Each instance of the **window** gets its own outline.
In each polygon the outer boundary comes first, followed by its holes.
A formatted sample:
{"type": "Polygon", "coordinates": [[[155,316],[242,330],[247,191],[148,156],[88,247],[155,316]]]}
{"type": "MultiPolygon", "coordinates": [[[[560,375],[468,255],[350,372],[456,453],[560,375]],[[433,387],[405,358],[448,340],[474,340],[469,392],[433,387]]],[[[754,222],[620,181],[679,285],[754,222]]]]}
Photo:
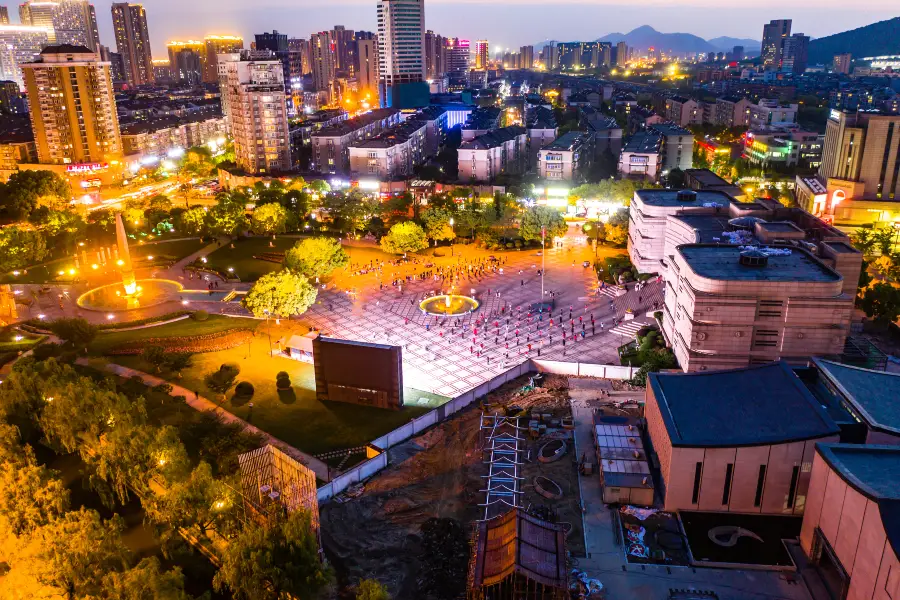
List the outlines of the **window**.
{"type": "Polygon", "coordinates": [[[722,505],[727,505],[729,501],[730,495],[730,490],[732,481],[734,464],[729,463],[726,467],[725,481],[724,484],[722,500],[722,505]]]}
{"type": "Polygon", "coordinates": [[[697,504],[699,499],[700,488],[702,472],[703,462],[697,462],[695,466],[695,474],[692,495],[692,504],[697,504]]]}
{"type": "Polygon", "coordinates": [[[800,466],[793,466],[787,499],[786,508],[791,509],[793,508],[796,497],[796,490],[798,482],[800,470],[800,466]]]}
{"type": "Polygon", "coordinates": [[[763,493],[766,473],[766,465],[760,465],[759,470],[757,485],[754,501],[754,506],[757,507],[761,506],[761,501],[763,493]]]}

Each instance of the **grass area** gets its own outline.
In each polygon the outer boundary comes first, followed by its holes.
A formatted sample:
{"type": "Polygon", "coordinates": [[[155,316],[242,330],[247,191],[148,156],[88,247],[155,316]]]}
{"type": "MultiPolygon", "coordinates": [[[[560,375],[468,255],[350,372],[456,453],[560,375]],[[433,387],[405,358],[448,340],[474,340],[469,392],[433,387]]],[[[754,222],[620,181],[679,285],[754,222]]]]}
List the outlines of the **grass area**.
{"type": "MultiPolygon", "coordinates": [[[[252,398],[237,398],[230,392],[222,407],[276,437],[310,454],[315,454],[363,445],[421,415],[445,401],[443,397],[413,389],[404,389],[404,402],[413,403],[398,412],[349,404],[318,401],[315,397],[314,373],[312,365],[281,357],[267,358],[269,343],[264,328],[260,328],[258,336],[248,345],[233,349],[194,355],[192,366],[184,371],[180,379],[173,374],[164,372],[159,375],[211,399],[218,400],[219,396],[206,388],[204,377],[224,363],[236,364],[242,369],[237,381],[249,381],[255,388],[252,398]],[[274,378],[279,371],[289,372],[293,386],[289,392],[277,391],[274,378]],[[427,398],[427,403],[418,404],[420,398],[427,398]]],[[[112,362],[151,373],[155,370],[139,356],[116,356],[108,358],[112,362]]],[[[142,331],[108,335],[123,335],[142,331]]]]}
{"type": "Polygon", "coordinates": [[[227,273],[229,268],[233,268],[236,275],[243,281],[255,281],[264,275],[281,269],[281,264],[257,259],[252,257],[265,253],[284,252],[293,246],[300,239],[291,237],[278,237],[274,240],[270,237],[255,237],[251,238],[240,238],[234,241],[234,249],[228,243],[208,255],[206,266],[223,273],[227,273]]]}
{"type": "Polygon", "coordinates": [[[168,257],[177,261],[203,248],[207,243],[197,239],[186,239],[169,241],[165,241],[154,243],[130,243],[130,251],[131,255],[134,260],[143,260],[150,256],[157,257],[168,257]]]}
{"type": "Polygon", "coordinates": [[[89,347],[90,354],[98,355],[103,354],[112,348],[126,342],[133,342],[151,338],[175,337],[207,334],[242,328],[255,328],[260,322],[252,319],[227,317],[220,315],[210,315],[206,321],[196,321],[192,319],[183,320],[172,323],[130,331],[101,331],[89,347]]]}

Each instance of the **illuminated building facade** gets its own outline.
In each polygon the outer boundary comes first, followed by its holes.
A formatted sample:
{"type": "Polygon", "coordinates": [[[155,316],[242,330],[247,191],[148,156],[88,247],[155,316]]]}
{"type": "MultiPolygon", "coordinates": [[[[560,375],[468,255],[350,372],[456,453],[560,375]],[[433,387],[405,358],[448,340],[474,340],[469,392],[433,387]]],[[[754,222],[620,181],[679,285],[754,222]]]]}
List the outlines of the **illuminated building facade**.
{"type": "Polygon", "coordinates": [[[426,70],[426,76],[429,80],[439,78],[443,76],[445,71],[446,41],[444,37],[428,29],[425,33],[425,48],[426,70]]]}
{"type": "Polygon", "coordinates": [[[782,19],[780,20],[773,20],[764,26],[762,35],[761,54],[763,65],[767,70],[778,70],[781,68],[784,51],[784,45],[785,41],[791,34],[792,20],[788,19],[782,19]]]}
{"type": "Polygon", "coordinates": [[[312,35],[310,40],[311,64],[314,86],[317,92],[326,92],[328,99],[328,103],[333,103],[335,99],[334,85],[335,75],[335,60],[334,41],[331,36],[330,32],[321,32],[312,35]]]}
{"type": "Polygon", "coordinates": [[[201,41],[187,40],[189,41],[172,41],[167,44],[167,48],[172,78],[181,84],[196,85],[202,82],[206,50],[206,44],[201,41]]]}
{"type": "Polygon", "coordinates": [[[239,53],[244,47],[243,39],[239,36],[227,35],[208,35],[204,37],[205,51],[205,59],[203,65],[203,72],[202,81],[205,83],[216,83],[218,80],[218,54],[224,54],[239,53]]]}
{"type": "Polygon", "coordinates": [[[7,80],[16,82],[20,87],[24,86],[20,65],[34,60],[49,43],[50,30],[40,27],[17,25],[0,25],[0,80],[7,80]]]}
{"type": "MultiPolygon", "coordinates": [[[[357,73],[358,93],[365,103],[374,106],[378,104],[378,64],[377,41],[373,39],[361,39],[356,41],[357,46],[356,57],[358,62],[357,73]]],[[[361,108],[369,108],[364,103],[361,108]]]]}
{"type": "Polygon", "coordinates": [[[461,40],[458,38],[445,38],[445,74],[449,77],[451,85],[464,85],[466,84],[470,67],[470,44],[469,40],[461,40]]]}
{"type": "Polygon", "coordinates": [[[414,108],[426,106],[430,101],[429,87],[426,82],[425,51],[424,0],[379,0],[377,9],[380,76],[380,98],[382,106],[398,108],[414,108]]]}
{"type": "Polygon", "coordinates": [[[146,12],[142,4],[112,3],[111,9],[117,49],[122,61],[124,80],[127,84],[139,86],[152,83],[154,79],[152,63],[151,48],[146,12]]]}
{"type": "Polygon", "coordinates": [[[29,0],[19,6],[20,21],[24,25],[29,25],[53,30],[49,36],[49,42],[56,44],[66,44],[83,46],[95,52],[99,51],[99,34],[94,6],[85,0],[46,0],[36,1],[29,0]]]}
{"type": "Polygon", "coordinates": [[[22,65],[38,157],[41,163],[63,165],[104,162],[123,154],[112,84],[109,63],[100,62],[97,54],[84,47],[65,45],[45,47],[37,61],[22,65]]]}
{"type": "Polygon", "coordinates": [[[486,40],[476,40],[474,48],[474,68],[478,70],[486,69],[489,61],[489,42],[486,40]]]}
{"type": "Polygon", "coordinates": [[[267,174],[287,172],[292,167],[282,63],[270,52],[244,51],[236,55],[221,55],[220,60],[226,57],[238,59],[220,63],[223,79],[220,83],[220,90],[223,97],[228,96],[227,122],[234,139],[237,166],[249,174],[267,174]]]}

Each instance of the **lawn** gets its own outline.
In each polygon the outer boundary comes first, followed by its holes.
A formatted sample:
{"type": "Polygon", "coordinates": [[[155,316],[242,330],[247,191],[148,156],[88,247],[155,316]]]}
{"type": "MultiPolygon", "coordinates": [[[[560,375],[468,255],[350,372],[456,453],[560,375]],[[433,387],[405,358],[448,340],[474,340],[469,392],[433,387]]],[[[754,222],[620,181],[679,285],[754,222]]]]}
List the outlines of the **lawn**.
{"type": "Polygon", "coordinates": [[[234,248],[229,244],[224,245],[207,256],[207,266],[221,273],[227,273],[229,268],[243,281],[254,281],[264,275],[281,269],[280,263],[254,259],[254,255],[283,252],[292,247],[300,239],[291,237],[278,237],[274,240],[270,237],[254,237],[252,238],[239,238],[234,241],[234,248]]]}
{"type": "Polygon", "coordinates": [[[125,342],[132,342],[150,338],[189,336],[221,332],[233,329],[248,328],[254,328],[259,325],[259,321],[252,319],[227,317],[211,314],[206,321],[196,321],[191,318],[163,325],[130,331],[117,331],[113,330],[101,331],[90,345],[89,350],[91,354],[100,355],[112,348],[125,342]]]}
{"type": "MultiPolygon", "coordinates": [[[[171,373],[163,372],[157,374],[213,400],[220,400],[218,395],[206,388],[204,377],[224,363],[236,364],[242,369],[237,381],[249,381],[255,388],[251,399],[235,399],[231,391],[222,407],[278,438],[310,454],[361,446],[419,416],[447,400],[443,397],[410,388],[404,389],[404,401],[413,404],[398,411],[319,401],[315,397],[314,373],[312,365],[281,357],[267,358],[269,343],[265,325],[255,321],[211,315],[208,321],[196,322],[189,319],[158,327],[126,332],[100,333],[90,348],[92,354],[99,354],[116,344],[143,338],[189,335],[219,331],[235,327],[260,325],[257,337],[248,345],[216,352],[194,354],[192,366],[184,371],[180,378],[171,373]],[[281,371],[289,372],[294,389],[286,393],[278,391],[275,386],[276,374],[281,371]],[[429,399],[427,403],[418,404],[421,398],[429,399]]],[[[154,374],[156,369],[138,356],[110,356],[108,361],[154,374]]],[[[286,333],[273,326],[273,342],[286,333]]]]}
{"type": "Polygon", "coordinates": [[[203,248],[207,243],[202,241],[198,238],[185,239],[152,243],[135,243],[131,242],[129,246],[132,258],[136,260],[142,260],[149,256],[160,257],[168,257],[177,261],[203,248]]]}

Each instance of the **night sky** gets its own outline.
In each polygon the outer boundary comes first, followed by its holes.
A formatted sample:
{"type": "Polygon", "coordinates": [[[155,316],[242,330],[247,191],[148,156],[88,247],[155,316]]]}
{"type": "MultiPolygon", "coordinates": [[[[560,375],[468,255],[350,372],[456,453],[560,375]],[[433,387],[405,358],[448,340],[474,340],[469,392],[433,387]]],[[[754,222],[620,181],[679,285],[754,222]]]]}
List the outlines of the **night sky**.
{"type": "MultiPolygon", "coordinates": [[[[490,2],[467,0],[426,0],[426,27],[446,36],[473,39],[487,38],[495,46],[516,48],[550,39],[560,41],[591,40],[612,32],[627,32],[646,23],[663,32],[685,32],[708,38],[726,35],[760,40],[763,22],[776,18],[793,18],[793,32],[820,37],[900,15],[896,0],[795,0],[791,4],[770,0],[756,0],[748,6],[734,8],[729,0],[692,0],[685,2],[658,0],[622,5],[620,0],[598,0],[558,3],[551,0],[495,0],[490,2]]],[[[171,39],[201,38],[208,33],[236,33],[251,41],[252,34],[275,28],[291,36],[308,37],[312,32],[329,29],[338,23],[352,29],[375,30],[375,1],[342,0],[145,0],[155,58],[165,57],[165,42],[171,39]]],[[[100,24],[102,42],[114,48],[108,0],[94,0],[100,24]]]]}

